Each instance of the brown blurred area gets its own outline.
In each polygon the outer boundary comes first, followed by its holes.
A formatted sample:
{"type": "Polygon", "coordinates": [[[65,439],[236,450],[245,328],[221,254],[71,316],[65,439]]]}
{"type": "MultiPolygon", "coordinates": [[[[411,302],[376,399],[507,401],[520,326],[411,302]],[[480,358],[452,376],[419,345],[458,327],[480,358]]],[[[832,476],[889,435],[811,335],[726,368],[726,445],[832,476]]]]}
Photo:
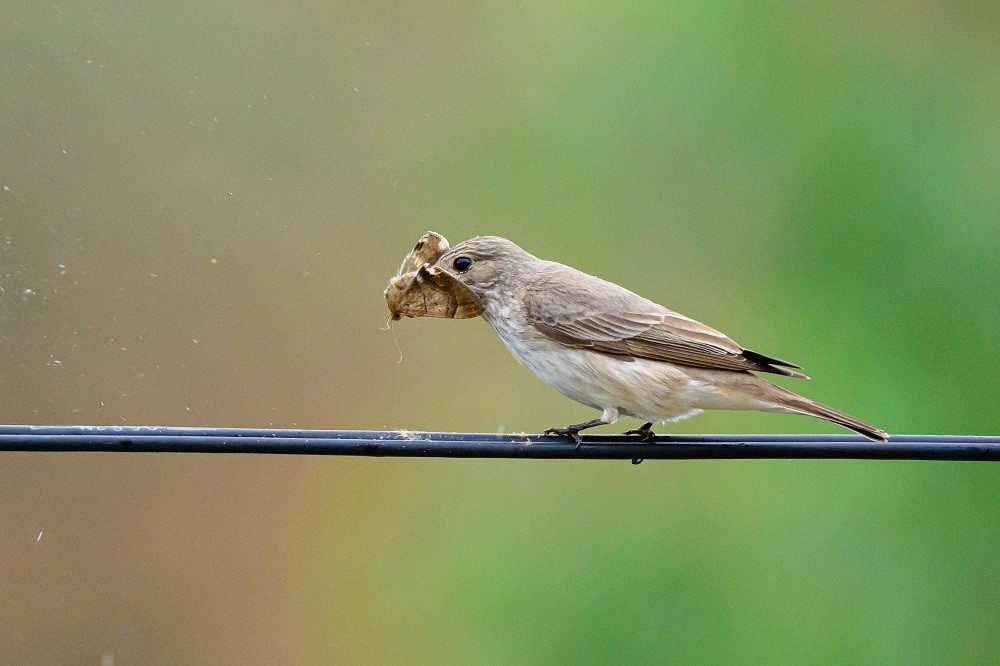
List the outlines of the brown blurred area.
{"type": "MultiPolygon", "coordinates": [[[[378,428],[446,425],[412,418],[427,407],[405,402],[399,386],[411,381],[385,326],[381,289],[424,222],[400,218],[418,185],[402,181],[422,159],[421,146],[446,130],[437,117],[457,95],[453,73],[432,67],[465,47],[442,39],[447,29],[428,8],[401,10],[402,31],[389,9],[274,5],[162,6],[146,3],[74,3],[46,6],[24,3],[5,11],[14,41],[4,47],[0,136],[5,161],[0,209],[3,400],[0,421],[17,423],[164,424],[378,428]]],[[[354,513],[369,484],[391,485],[399,471],[393,462],[195,455],[2,454],[0,549],[6,565],[3,662],[23,663],[252,663],[305,661],[317,644],[340,643],[371,615],[368,582],[348,576],[335,590],[344,618],[303,631],[294,630],[318,610],[310,601],[327,566],[349,572],[369,557],[360,533],[385,529],[354,513]],[[330,538],[355,546],[328,553],[330,538]]]]}
{"type": "MultiPolygon", "coordinates": [[[[895,432],[996,433],[997,256],[998,52],[992,5],[818,3],[793,7],[722,3],[643,5],[160,2],[8,2],[0,52],[0,423],[220,426],[532,432],[592,417],[519,367],[483,321],[407,320],[386,331],[385,284],[418,237],[431,228],[455,243],[480,233],[507,235],[530,251],[611,279],[726,332],[751,348],[800,363],[814,379],[802,392],[895,432]]],[[[996,654],[1000,526],[994,469],[979,465],[800,462],[631,465],[219,455],[0,453],[0,559],[3,563],[0,663],[168,664],[385,662],[730,661],[735,654],[767,662],[825,661],[982,662],[996,654]]],[[[826,424],[774,414],[714,414],[672,425],[663,432],[816,431],[826,424]]]]}

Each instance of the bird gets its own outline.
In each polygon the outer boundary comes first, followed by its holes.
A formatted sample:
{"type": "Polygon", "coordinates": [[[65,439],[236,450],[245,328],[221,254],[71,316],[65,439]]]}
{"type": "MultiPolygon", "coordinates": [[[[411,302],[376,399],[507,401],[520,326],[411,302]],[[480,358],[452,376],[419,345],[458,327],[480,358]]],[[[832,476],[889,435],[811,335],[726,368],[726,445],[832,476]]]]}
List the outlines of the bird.
{"type": "Polygon", "coordinates": [[[557,262],[537,258],[508,239],[495,236],[477,236],[444,251],[434,265],[463,284],[481,301],[481,314],[517,361],[564,396],[602,412],[590,421],[546,429],[545,433],[569,437],[579,446],[583,430],[616,422],[623,415],[642,420],[643,426],[624,432],[651,441],[654,425],[687,418],[708,409],[749,410],[809,415],[845,427],[875,441],[889,441],[886,431],[774,384],[754,372],[808,379],[795,364],[747,349],[719,331],[647,299],[619,285],[557,262]]]}

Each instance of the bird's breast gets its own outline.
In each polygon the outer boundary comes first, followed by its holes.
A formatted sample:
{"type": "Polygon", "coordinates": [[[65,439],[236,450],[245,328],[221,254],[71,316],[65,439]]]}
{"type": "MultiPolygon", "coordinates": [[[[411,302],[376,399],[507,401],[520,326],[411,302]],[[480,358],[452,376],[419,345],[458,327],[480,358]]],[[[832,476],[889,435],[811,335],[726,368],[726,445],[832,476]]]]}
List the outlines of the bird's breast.
{"type": "Polygon", "coordinates": [[[615,356],[561,344],[545,336],[528,324],[521,309],[497,303],[492,310],[488,305],[484,316],[516,359],[538,377],[564,395],[581,403],[600,409],[615,407],[623,413],[650,421],[671,420],[697,412],[696,404],[701,401],[703,392],[715,393],[713,389],[690,375],[685,368],[673,364],[644,359],[615,356]]]}

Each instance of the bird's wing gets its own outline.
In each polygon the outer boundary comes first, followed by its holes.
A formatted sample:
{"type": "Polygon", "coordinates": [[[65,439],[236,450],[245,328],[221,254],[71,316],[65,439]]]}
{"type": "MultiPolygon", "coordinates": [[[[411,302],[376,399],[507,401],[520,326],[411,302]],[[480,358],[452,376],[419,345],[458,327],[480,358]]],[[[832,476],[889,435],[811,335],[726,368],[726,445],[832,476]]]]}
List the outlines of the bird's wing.
{"type": "Polygon", "coordinates": [[[528,322],[539,332],[562,344],[621,356],[636,357],[697,367],[744,371],[760,371],[795,377],[806,377],[790,369],[799,366],[745,349],[717,330],[652,302],[622,287],[553,262],[527,285],[524,295],[528,322]]]}

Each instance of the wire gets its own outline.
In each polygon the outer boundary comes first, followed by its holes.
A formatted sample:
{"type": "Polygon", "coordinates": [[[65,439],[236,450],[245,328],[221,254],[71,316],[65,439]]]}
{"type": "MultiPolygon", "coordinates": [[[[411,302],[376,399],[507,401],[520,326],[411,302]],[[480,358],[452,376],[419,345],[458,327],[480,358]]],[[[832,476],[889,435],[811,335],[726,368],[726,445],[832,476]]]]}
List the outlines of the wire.
{"type": "Polygon", "coordinates": [[[660,435],[650,442],[639,442],[635,436],[613,435],[588,435],[578,448],[567,438],[561,436],[392,431],[365,431],[125,426],[44,426],[0,425],[0,451],[69,452],[240,453],[475,458],[593,459],[867,459],[1000,461],[1000,436],[892,435],[888,443],[873,442],[856,435],[660,435]]]}

